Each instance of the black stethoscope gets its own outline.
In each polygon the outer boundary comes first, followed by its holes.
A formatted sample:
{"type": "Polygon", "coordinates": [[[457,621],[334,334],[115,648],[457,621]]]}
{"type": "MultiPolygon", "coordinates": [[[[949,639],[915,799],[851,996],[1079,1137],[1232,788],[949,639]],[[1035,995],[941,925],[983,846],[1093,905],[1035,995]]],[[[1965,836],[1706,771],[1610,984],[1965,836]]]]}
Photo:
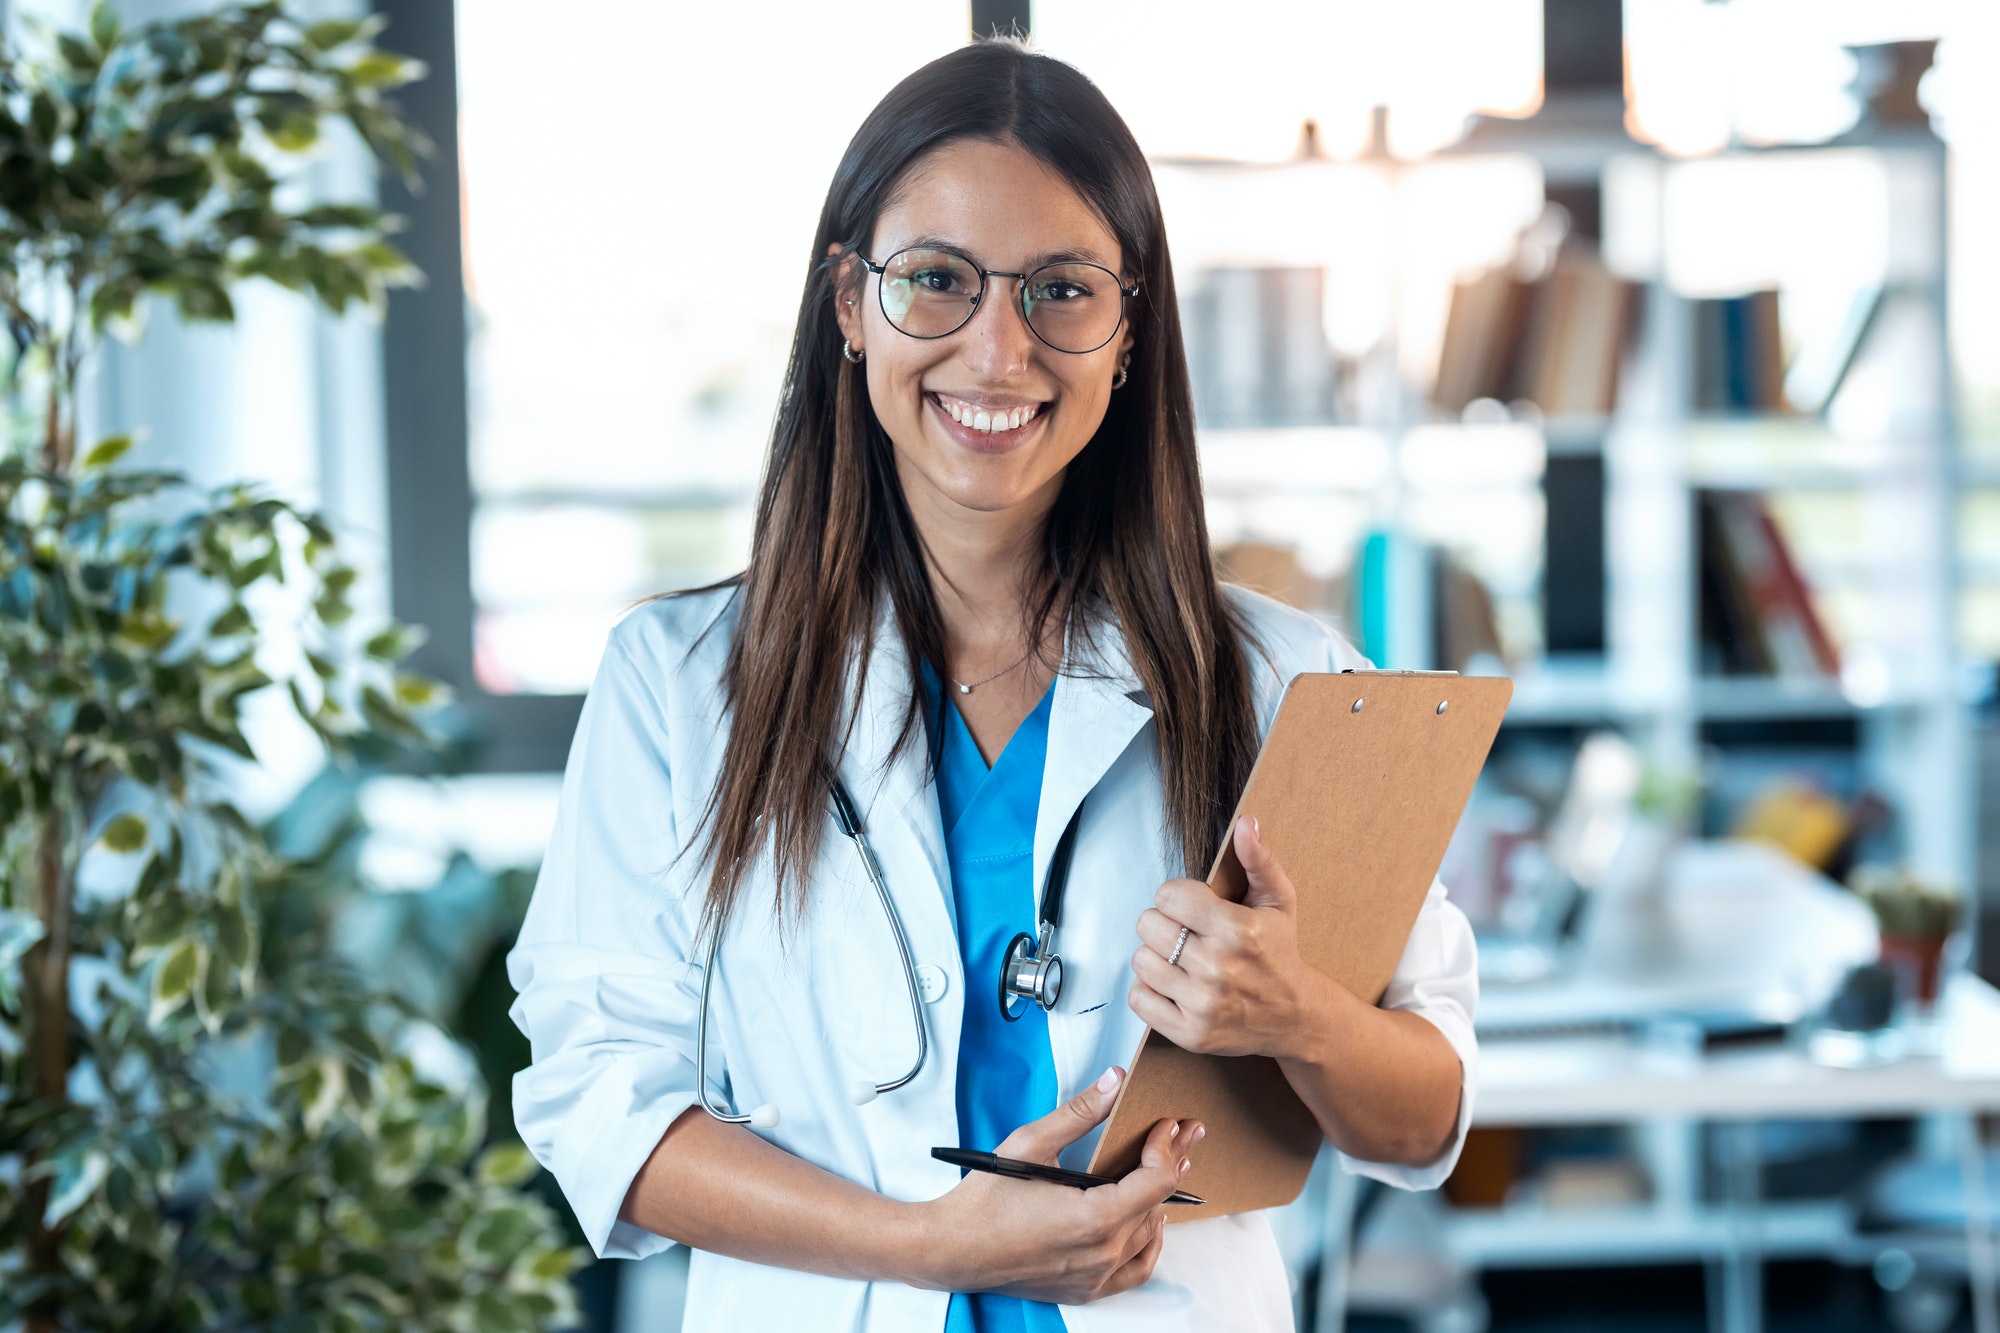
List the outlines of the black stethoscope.
{"type": "MultiPolygon", "coordinates": [[[[1027,1010],[1014,1001],[1030,1000],[1048,1012],[1061,999],[1064,966],[1053,945],[1082,808],[1078,805],[1053,853],[1041,900],[1038,934],[1017,933],[1003,956],[997,997],[1003,1018],[1017,1021],[1027,1010]]],[[[863,1106],[882,1093],[900,1089],[915,1079],[927,1060],[928,1040],[919,983],[905,928],[891,898],[879,864],[868,843],[858,812],[838,778],[830,778],[831,813],[842,834],[853,842],[891,928],[902,966],[917,1044],[916,1058],[907,1072],[885,1083],[857,1079],[849,1088],[850,1101],[863,1106]]],[[[706,1041],[711,989],[724,921],[718,920],[708,935],[698,1008],[696,1071],[698,1093],[704,1110],[720,1122],[773,1129],[779,1122],[779,1110],[769,1102],[748,1113],[737,1112],[726,1097],[719,1106],[710,1099],[706,1077],[706,1041]]]]}

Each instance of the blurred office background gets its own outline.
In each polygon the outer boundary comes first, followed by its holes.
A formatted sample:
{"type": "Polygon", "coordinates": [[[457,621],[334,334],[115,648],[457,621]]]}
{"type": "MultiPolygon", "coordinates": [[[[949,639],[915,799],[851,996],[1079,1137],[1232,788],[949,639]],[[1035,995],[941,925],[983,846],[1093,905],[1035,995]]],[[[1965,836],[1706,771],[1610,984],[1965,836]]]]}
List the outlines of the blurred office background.
{"type": "MultiPolygon", "coordinates": [[[[1325,1170],[1282,1219],[1304,1327],[1426,1330],[1995,1328],[1992,1121],[2000,1091],[2000,887],[2000,9],[1987,0],[1236,0],[782,0],[677,3],[380,0],[385,45],[431,67],[400,100],[439,145],[420,194],[384,186],[428,285],[393,297],[386,322],[322,317],[280,292],[249,293],[235,329],[187,328],[157,310],[142,340],[111,350],[89,391],[98,430],[145,424],[144,456],[212,480],[257,476],[331,511],[362,556],[361,596],[432,631],[418,664],[457,689],[453,775],[371,778],[356,791],[374,903],[350,924],[356,953],[412,960],[400,973],[496,1084],[493,1135],[509,1134],[504,1079],[524,1058],[499,965],[550,823],[567,742],[609,628],[636,597],[736,570],[818,205],[845,138],[896,78],[978,32],[1017,27],[1101,84],[1154,160],[1183,294],[1213,535],[1230,575],[1325,616],[1384,666],[1511,674],[1516,702],[1442,873],[1482,933],[1484,1090],[1462,1168],[1439,1196],[1381,1196],[1325,1170]]],[[[593,1329],[673,1329],[683,1257],[584,1272],[593,1329]]],[[[276,811],[321,778],[315,747],[271,715],[249,800],[276,811]]],[[[316,166],[322,187],[371,188],[338,144],[316,166]]],[[[10,0],[6,22],[77,18],[70,0],[10,0]]],[[[126,0],[128,21],[195,7],[126,0]]]]}

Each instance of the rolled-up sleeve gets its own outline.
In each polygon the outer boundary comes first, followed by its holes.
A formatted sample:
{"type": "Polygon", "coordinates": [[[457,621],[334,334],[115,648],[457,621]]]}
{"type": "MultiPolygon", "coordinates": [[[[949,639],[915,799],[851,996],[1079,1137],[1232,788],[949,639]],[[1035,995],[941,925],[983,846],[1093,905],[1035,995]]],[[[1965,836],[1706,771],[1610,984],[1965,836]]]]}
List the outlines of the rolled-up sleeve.
{"type": "Polygon", "coordinates": [[[1395,972],[1381,1000],[1380,1007],[1415,1012],[1438,1028],[1461,1060],[1462,1080],[1455,1137],[1445,1152],[1431,1164],[1415,1167],[1340,1157],[1346,1170],[1411,1190],[1435,1189],[1452,1173],[1470,1126],[1478,1073],[1478,1051],[1473,1024],[1478,994],[1476,949],[1473,932],[1463,913],[1447,899],[1444,885],[1434,880],[1395,972]]]}
{"type": "Polygon", "coordinates": [[[557,1179],[597,1256],[640,1259],[674,1243],[617,1218],[631,1182],[671,1123],[696,1101],[694,1042],[699,983],[679,893],[687,874],[678,866],[666,716],[657,682],[640,670],[620,635],[615,632],[584,704],[566,768],[554,831],[517,944],[506,958],[509,978],[518,994],[509,1015],[531,1043],[531,1064],[513,1080],[515,1123],[527,1146],[557,1179]]]}
{"type": "MultiPolygon", "coordinates": [[[[1411,1190],[1434,1189],[1453,1171],[1470,1125],[1478,1077],[1478,1049],[1473,1027],[1478,998],[1477,954],[1474,934],[1464,914],[1448,898],[1445,885],[1434,879],[1391,981],[1380,1002],[1381,1007],[1415,1012],[1438,1028],[1461,1060],[1462,1078],[1456,1134],[1446,1151],[1432,1163],[1418,1167],[1365,1161],[1340,1154],[1341,1165],[1348,1171],[1411,1190]]],[[[1328,633],[1326,671],[1371,670],[1373,665],[1338,633],[1328,633]]]]}

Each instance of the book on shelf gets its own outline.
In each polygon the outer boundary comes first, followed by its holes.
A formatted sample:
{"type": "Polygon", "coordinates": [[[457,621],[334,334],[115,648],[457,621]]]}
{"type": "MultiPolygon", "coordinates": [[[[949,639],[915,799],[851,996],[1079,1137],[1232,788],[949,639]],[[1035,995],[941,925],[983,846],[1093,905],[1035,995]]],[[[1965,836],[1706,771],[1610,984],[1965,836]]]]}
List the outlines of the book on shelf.
{"type": "Polygon", "coordinates": [[[1434,547],[1431,572],[1434,663],[1442,669],[1464,671],[1474,665],[1499,665],[1506,660],[1494,598],[1485,584],[1466,563],[1448,551],[1434,547]]]}
{"type": "Polygon", "coordinates": [[[1405,533],[1376,529],[1366,536],[1355,561],[1347,591],[1353,600],[1349,622],[1359,630],[1361,651],[1379,665],[1484,672],[1504,666],[1507,659],[1494,598],[1486,584],[1461,557],[1436,544],[1405,533]],[[1413,641],[1392,631],[1391,620],[1403,615],[1428,632],[1413,641]],[[1423,653],[1424,661],[1409,661],[1392,649],[1391,639],[1399,640],[1405,653],[1423,653]]]}
{"type": "Polygon", "coordinates": [[[1698,490],[1697,495],[1701,635],[1705,649],[1714,655],[1713,668],[1726,675],[1762,675],[1786,677],[1827,677],[1839,674],[1839,656],[1794,557],[1763,496],[1747,491],[1698,490]]]}
{"type": "Polygon", "coordinates": [[[1570,245],[1563,249],[1545,278],[1524,280],[1509,265],[1491,269],[1455,284],[1431,398],[1440,409],[1456,415],[1477,399],[1533,402],[1543,415],[1607,415],[1615,404],[1620,369],[1641,302],[1642,286],[1612,274],[1588,246],[1570,245]]]}
{"type": "Polygon", "coordinates": [[[1294,548],[1275,543],[1252,540],[1239,540],[1217,548],[1214,559],[1220,577],[1223,581],[1261,592],[1295,608],[1310,611],[1319,610],[1325,602],[1327,590],[1323,582],[1307,571],[1294,548]]]}
{"type": "Polygon", "coordinates": [[[1350,569],[1340,578],[1319,578],[1305,567],[1296,548],[1279,542],[1242,540],[1217,545],[1215,559],[1222,580],[1264,593],[1301,610],[1333,617],[1354,636],[1363,653],[1379,664],[1395,657],[1402,666],[1490,670],[1508,661],[1493,592],[1462,557],[1410,533],[1377,528],[1366,535],[1350,569]],[[1413,638],[1402,636],[1403,617],[1429,633],[1413,638]],[[1413,652],[1426,657],[1421,663],[1400,660],[1413,652]],[[1391,645],[1392,636],[1400,641],[1401,651],[1391,645]]]}
{"type": "Polygon", "coordinates": [[[1499,398],[1505,392],[1511,349],[1525,312],[1523,299],[1530,286],[1516,278],[1509,268],[1498,267],[1456,284],[1450,303],[1433,398],[1439,406],[1456,414],[1478,398],[1499,398]]]}
{"type": "Polygon", "coordinates": [[[1692,406],[1696,412],[1721,414],[1782,413],[1791,410],[1786,395],[1786,366],[1777,290],[1760,290],[1733,297],[1696,299],[1692,304],[1693,353],[1692,406]]]}

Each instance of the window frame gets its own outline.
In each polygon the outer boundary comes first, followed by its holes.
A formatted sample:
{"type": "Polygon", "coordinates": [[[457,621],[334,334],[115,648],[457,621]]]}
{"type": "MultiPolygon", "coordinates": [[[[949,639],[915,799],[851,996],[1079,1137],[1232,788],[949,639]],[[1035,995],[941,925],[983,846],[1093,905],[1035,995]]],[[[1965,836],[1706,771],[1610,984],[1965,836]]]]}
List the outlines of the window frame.
{"type": "Polygon", "coordinates": [[[400,110],[436,147],[422,165],[422,188],[414,193],[391,175],[381,181],[381,204],[407,221],[398,241],[427,281],[390,294],[382,332],[383,398],[392,612],[397,619],[427,628],[429,639],[411,658],[411,666],[449,685],[466,728],[463,767],[474,772],[560,772],[580,716],[583,695],[495,694],[480,687],[474,668],[468,386],[458,147],[455,6],[428,0],[375,0],[374,11],[388,21],[380,45],[424,62],[429,74],[400,92],[400,110]]]}

